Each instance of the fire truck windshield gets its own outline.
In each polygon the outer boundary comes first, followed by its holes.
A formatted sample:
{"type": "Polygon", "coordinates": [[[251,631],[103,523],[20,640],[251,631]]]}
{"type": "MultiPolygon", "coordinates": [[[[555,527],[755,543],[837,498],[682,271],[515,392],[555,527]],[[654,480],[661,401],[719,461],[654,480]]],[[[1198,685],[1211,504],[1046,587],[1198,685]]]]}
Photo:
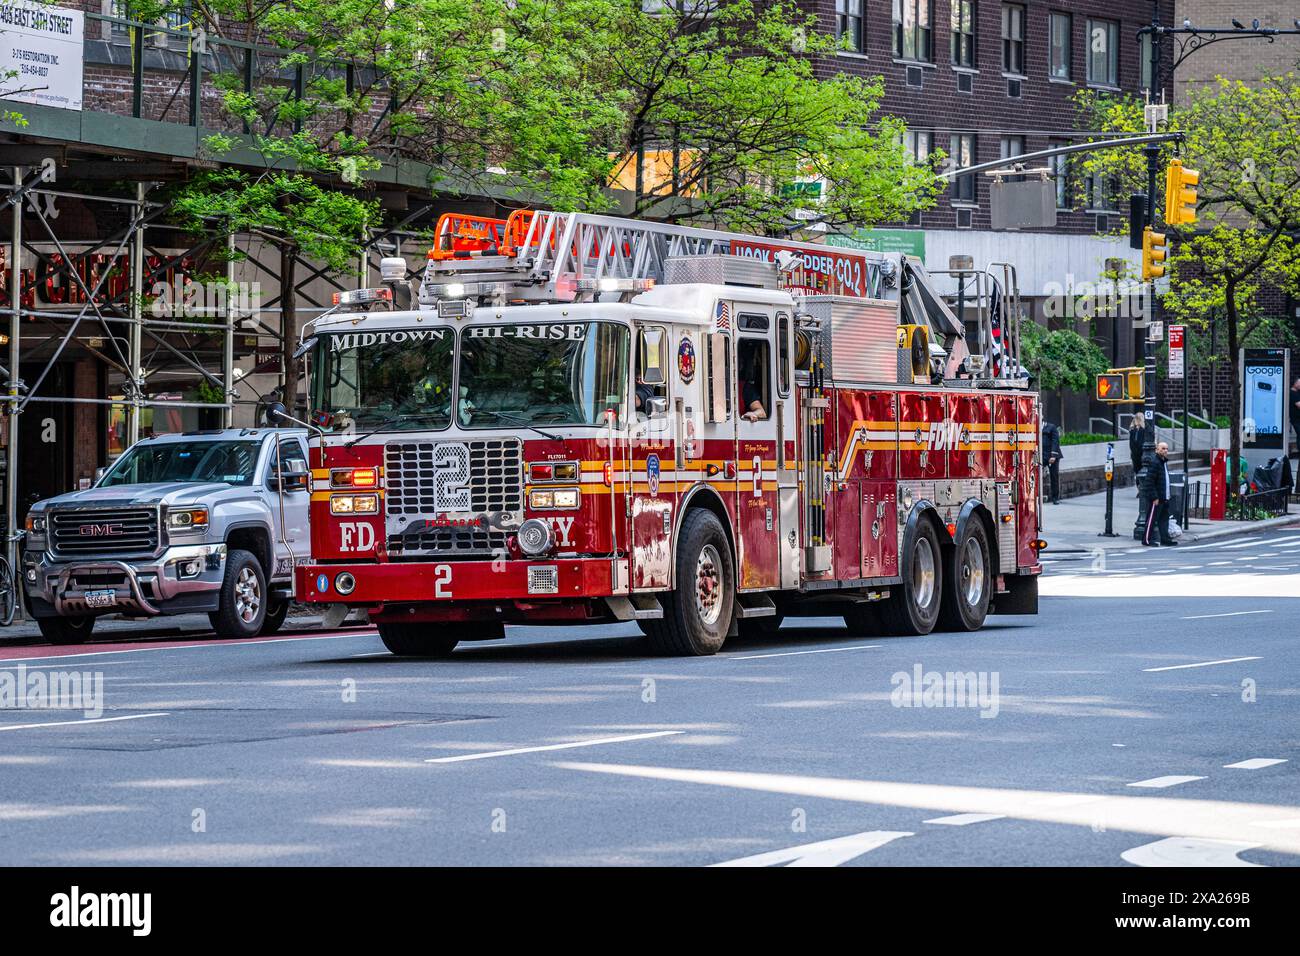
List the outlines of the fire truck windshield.
{"type": "Polygon", "coordinates": [[[325,429],[338,431],[353,425],[360,431],[375,429],[387,431],[442,429],[450,425],[452,410],[452,378],[455,335],[452,329],[426,328],[321,334],[313,378],[313,403],[316,421],[325,429]]]}
{"type": "Polygon", "coordinates": [[[621,416],[628,383],[629,328],[609,322],[567,322],[559,323],[489,326],[470,326],[462,331],[459,367],[457,423],[465,428],[498,428],[508,424],[603,425],[606,410],[612,408],[621,416]]]}

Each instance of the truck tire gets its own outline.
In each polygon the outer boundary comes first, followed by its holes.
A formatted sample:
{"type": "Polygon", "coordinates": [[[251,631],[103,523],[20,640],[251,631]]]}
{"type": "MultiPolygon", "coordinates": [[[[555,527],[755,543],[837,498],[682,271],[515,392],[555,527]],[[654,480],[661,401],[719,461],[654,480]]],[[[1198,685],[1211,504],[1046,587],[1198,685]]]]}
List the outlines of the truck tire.
{"type": "Polygon", "coordinates": [[[227,555],[225,571],[217,610],[209,614],[210,623],[219,638],[228,639],[250,638],[258,635],[263,625],[268,605],[268,595],[266,581],[260,562],[253,553],[241,549],[230,549],[227,555]]]}
{"type": "Polygon", "coordinates": [[[730,546],[722,525],[710,511],[692,508],[686,515],[679,530],[675,572],[676,588],[665,596],[663,619],[645,621],[651,647],[658,653],[676,656],[704,656],[714,654],[722,647],[731,624],[735,598],[735,578],[730,546]]]}
{"type": "Polygon", "coordinates": [[[425,623],[379,623],[377,627],[380,638],[387,649],[396,656],[447,658],[460,641],[455,633],[449,636],[444,628],[425,623]]]}
{"type": "Polygon", "coordinates": [[[265,636],[273,634],[279,631],[284,623],[292,602],[286,598],[271,603],[268,607],[259,635],[265,636]]]}
{"type": "Polygon", "coordinates": [[[937,535],[930,519],[922,517],[913,530],[905,535],[903,551],[901,555],[902,583],[893,587],[889,598],[881,604],[880,610],[884,633],[896,635],[928,635],[937,623],[942,602],[943,563],[937,535]]]}
{"type": "Polygon", "coordinates": [[[955,547],[945,557],[945,585],[940,616],[940,626],[947,631],[973,631],[982,627],[989,612],[993,578],[987,533],[981,520],[973,514],[968,520],[955,547]]]}
{"type": "Polygon", "coordinates": [[[78,617],[60,617],[38,618],[37,623],[43,637],[52,644],[82,644],[88,640],[94,629],[96,618],[92,616],[80,616],[78,617]]]}

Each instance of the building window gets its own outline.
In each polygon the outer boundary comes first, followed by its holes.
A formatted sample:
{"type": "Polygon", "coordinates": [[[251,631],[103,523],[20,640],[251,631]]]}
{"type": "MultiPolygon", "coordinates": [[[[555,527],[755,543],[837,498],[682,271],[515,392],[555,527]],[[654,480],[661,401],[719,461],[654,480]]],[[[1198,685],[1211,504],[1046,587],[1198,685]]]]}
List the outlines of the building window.
{"type": "Polygon", "coordinates": [[[1106,179],[1096,173],[1090,173],[1087,177],[1085,183],[1085,191],[1088,211],[1111,212],[1118,211],[1115,196],[1117,189],[1116,183],[1112,180],[1106,179]]]}
{"type": "Polygon", "coordinates": [[[1151,34],[1143,34],[1140,38],[1140,50],[1139,54],[1140,70],[1140,87],[1142,91],[1150,91],[1152,86],[1151,65],[1151,34]]]}
{"type": "Polygon", "coordinates": [[[910,160],[915,163],[922,164],[926,163],[934,149],[934,132],[927,130],[908,130],[905,137],[905,147],[910,160]]]}
{"type": "Polygon", "coordinates": [[[893,0],[894,56],[901,59],[924,61],[932,61],[932,10],[933,0],[893,0]]]}
{"type": "MultiPolygon", "coordinates": [[[[1018,135],[1000,137],[1000,159],[1006,159],[1022,155],[1025,151],[1025,137],[1018,135]]],[[[1024,181],[1024,176],[1005,176],[1003,181],[1012,182],[1019,182],[1024,181]]]]}
{"type": "MultiPolygon", "coordinates": [[[[1049,162],[1055,186],[1056,204],[1058,210],[1067,210],[1071,208],[1070,202],[1069,155],[1058,155],[1050,158],[1049,162]]],[[[1067,145],[1064,141],[1052,141],[1048,146],[1055,148],[1067,145]]]]}
{"type": "Polygon", "coordinates": [[[1070,14],[1053,12],[1049,16],[1049,75],[1054,79],[1070,80],[1072,71],[1072,19],[1070,14]]]}
{"type": "Polygon", "coordinates": [[[1002,4],[1002,38],[1003,44],[1002,65],[1004,72],[1019,75],[1025,75],[1025,7],[1017,4],[1002,4]]]}
{"type": "Polygon", "coordinates": [[[840,41],[841,49],[859,54],[864,51],[863,18],[863,0],[836,0],[836,36],[840,41]]]}
{"type": "Polygon", "coordinates": [[[951,9],[951,60],[953,65],[973,69],[976,65],[976,5],[974,0],[952,0],[951,9]]]}
{"type": "MultiPolygon", "coordinates": [[[[951,136],[948,160],[953,170],[961,169],[974,165],[976,140],[974,134],[964,133],[955,133],[951,136]]],[[[952,183],[950,199],[955,202],[976,202],[976,182],[974,174],[959,175],[952,183]]]]}
{"type": "Polygon", "coordinates": [[[1090,85],[1118,87],[1118,24],[1112,21],[1088,20],[1088,35],[1087,80],[1090,85]]]}

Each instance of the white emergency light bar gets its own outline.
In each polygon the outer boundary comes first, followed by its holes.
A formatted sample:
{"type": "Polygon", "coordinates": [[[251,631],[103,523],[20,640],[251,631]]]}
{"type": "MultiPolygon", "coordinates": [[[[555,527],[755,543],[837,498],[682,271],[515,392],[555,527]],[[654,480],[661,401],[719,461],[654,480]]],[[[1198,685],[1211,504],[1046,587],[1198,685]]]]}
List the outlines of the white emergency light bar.
{"type": "Polygon", "coordinates": [[[350,307],[372,305],[376,303],[386,303],[391,310],[393,302],[393,291],[391,287],[375,287],[349,290],[334,293],[332,298],[334,305],[345,311],[350,307]]]}
{"type": "Polygon", "coordinates": [[[623,292],[643,292],[654,288],[656,279],[647,277],[637,278],[625,278],[605,276],[598,278],[581,278],[577,280],[576,289],[580,292],[598,292],[602,293],[623,292]]]}

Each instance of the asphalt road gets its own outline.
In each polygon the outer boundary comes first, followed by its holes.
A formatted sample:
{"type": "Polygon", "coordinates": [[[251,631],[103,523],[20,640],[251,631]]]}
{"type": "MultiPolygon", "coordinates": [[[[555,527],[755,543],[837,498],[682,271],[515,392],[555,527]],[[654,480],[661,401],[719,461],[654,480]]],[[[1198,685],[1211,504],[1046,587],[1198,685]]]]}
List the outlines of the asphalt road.
{"type": "Polygon", "coordinates": [[[1039,617],[994,617],[981,633],[874,639],[851,638],[832,618],[791,621],[775,639],[740,642],[708,660],[649,658],[635,628],[510,628],[505,641],[461,646],[448,662],[392,659],[370,630],[294,635],[241,643],[170,639],[61,648],[30,646],[0,648],[0,676],[77,671],[103,677],[103,712],[0,709],[0,864],[527,864],[1162,865],[1297,865],[1300,843],[1300,527],[1185,547],[1050,558],[1039,617]],[[975,693],[923,693],[928,673],[975,674],[975,693]]]}

